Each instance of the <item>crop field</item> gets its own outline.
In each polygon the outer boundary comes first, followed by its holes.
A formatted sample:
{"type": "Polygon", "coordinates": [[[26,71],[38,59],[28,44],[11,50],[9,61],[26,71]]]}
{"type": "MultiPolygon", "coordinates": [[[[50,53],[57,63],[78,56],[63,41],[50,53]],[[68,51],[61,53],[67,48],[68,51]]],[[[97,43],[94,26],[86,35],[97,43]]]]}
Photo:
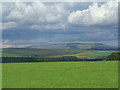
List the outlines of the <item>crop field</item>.
{"type": "Polygon", "coordinates": [[[94,62],[53,62],[35,63],[4,63],[2,64],[3,72],[3,88],[117,88],[118,86],[118,61],[98,61],[94,62]]]}
{"type": "Polygon", "coordinates": [[[0,88],[2,88],[2,63],[0,63],[0,88]]]}
{"type": "Polygon", "coordinates": [[[11,48],[7,49],[3,49],[2,54],[2,56],[21,56],[19,57],[26,56],[38,56],[42,57],[47,56],[53,56],[51,57],[55,56],[53,57],[59,56],[57,57],[62,56],[71,56],[86,57],[91,57],[94,58],[92,57],[107,56],[109,55],[113,52],[115,51],[104,51],[90,50],[86,50],[72,49],[67,49],[69,50],[65,49],[67,50],[61,49],[62,50],[58,49],[35,49],[21,48],[11,48]]]}
{"type": "Polygon", "coordinates": [[[35,49],[21,48],[10,48],[8,49],[3,49],[2,54],[2,56],[49,56],[64,55],[75,54],[85,52],[88,50],[81,50],[75,49],[71,50],[67,50],[53,49],[35,49]]]}
{"type": "Polygon", "coordinates": [[[111,54],[113,52],[107,51],[96,51],[89,53],[85,53],[80,56],[106,56],[111,54]]]}
{"type": "Polygon", "coordinates": [[[101,58],[104,57],[108,56],[109,55],[113,52],[115,51],[90,51],[88,52],[82,53],[78,55],[77,56],[81,58],[81,57],[92,58],[100,58],[101,56],[101,58]]]}
{"type": "Polygon", "coordinates": [[[75,54],[64,55],[52,56],[53,57],[67,56],[75,56],[79,58],[86,58],[90,59],[95,58],[103,58],[109,56],[112,52],[116,52],[114,51],[104,51],[90,50],[86,50],[79,53],[75,54]]]}

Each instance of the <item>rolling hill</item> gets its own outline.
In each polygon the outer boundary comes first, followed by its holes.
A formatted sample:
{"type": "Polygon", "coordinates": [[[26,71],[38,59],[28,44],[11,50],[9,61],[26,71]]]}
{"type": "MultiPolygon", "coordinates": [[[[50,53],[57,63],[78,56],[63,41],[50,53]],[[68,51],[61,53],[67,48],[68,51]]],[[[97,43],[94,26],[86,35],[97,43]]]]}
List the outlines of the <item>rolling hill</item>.
{"type": "Polygon", "coordinates": [[[45,45],[31,46],[27,48],[31,48],[44,49],[74,49],[87,50],[117,50],[118,48],[114,46],[107,45],[99,43],[63,43],[59,44],[55,44],[45,45]]]}
{"type": "Polygon", "coordinates": [[[73,54],[71,55],[76,54],[86,52],[86,50],[70,49],[68,50],[58,49],[40,49],[36,48],[38,49],[34,48],[4,48],[2,51],[2,56],[52,56],[65,55],[69,55],[73,54]]]}
{"type": "Polygon", "coordinates": [[[2,51],[2,56],[37,56],[41,57],[52,56],[76,56],[82,58],[90,57],[89,58],[101,57],[109,55],[114,51],[112,50],[117,50],[117,48],[112,46],[102,44],[98,43],[65,43],[63,44],[57,44],[45,45],[33,46],[22,48],[3,48],[2,51]]]}

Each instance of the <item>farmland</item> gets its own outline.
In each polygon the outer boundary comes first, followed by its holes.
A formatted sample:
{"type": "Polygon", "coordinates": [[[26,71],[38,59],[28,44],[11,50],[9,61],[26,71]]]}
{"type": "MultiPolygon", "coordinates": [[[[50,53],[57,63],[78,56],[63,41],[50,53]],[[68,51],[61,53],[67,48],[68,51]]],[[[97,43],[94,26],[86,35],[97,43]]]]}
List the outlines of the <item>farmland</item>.
{"type": "Polygon", "coordinates": [[[5,61],[5,63],[14,62],[50,62],[65,61],[99,61],[103,60],[109,55],[113,52],[116,52],[114,51],[105,51],[91,50],[87,50],[71,49],[68,50],[64,49],[66,50],[62,49],[64,50],[52,49],[33,49],[23,48],[25,49],[21,48],[23,49],[19,48],[13,48],[15,49],[10,48],[12,49],[3,49],[3,57],[2,55],[3,59],[2,57],[3,64],[5,61]]]}
{"type": "Polygon", "coordinates": [[[62,88],[70,88],[74,89],[77,88],[81,90],[83,88],[92,90],[101,88],[101,90],[106,89],[114,88],[119,89],[118,80],[118,63],[120,59],[120,55],[119,34],[118,30],[120,26],[119,24],[120,20],[118,17],[119,11],[119,0],[105,0],[107,1],[99,0],[66,0],[62,1],[48,0],[21,0],[11,0],[3,0],[0,5],[2,9],[1,12],[1,28],[0,55],[1,53],[0,60],[0,72],[0,76],[2,79],[2,81],[0,77],[0,85],[2,85],[3,90],[10,89],[24,89],[37,88],[35,89],[44,88],[59,88],[62,90],[62,88]]]}
{"type": "Polygon", "coordinates": [[[2,63],[0,63],[0,88],[2,88],[2,63]]]}
{"type": "Polygon", "coordinates": [[[3,88],[117,88],[118,86],[118,66],[118,62],[116,61],[101,61],[97,62],[53,62],[35,63],[3,63],[3,88]]]}
{"type": "Polygon", "coordinates": [[[26,48],[6,48],[8,49],[3,49],[2,54],[3,58],[4,57],[8,56],[6,57],[16,56],[20,57],[29,56],[46,57],[54,57],[69,56],[75,56],[81,58],[85,58],[83,57],[88,58],[92,58],[105,57],[109,55],[113,52],[116,52],[114,51],[106,51],[92,50],[87,50],[73,49],[40,49],[26,48]]]}
{"type": "Polygon", "coordinates": [[[4,56],[51,56],[64,55],[75,54],[85,52],[88,50],[80,50],[76,49],[68,50],[61,49],[63,50],[57,49],[40,49],[26,48],[9,48],[7,49],[3,49],[2,54],[4,56]]]}
{"type": "Polygon", "coordinates": [[[66,50],[48,49],[41,49],[15,48],[11,48],[7,49],[3,49],[3,60],[12,61],[15,63],[10,63],[8,62],[2,63],[2,77],[3,75],[2,82],[3,88],[117,88],[118,86],[118,61],[105,61],[102,59],[104,59],[113,52],[116,52],[114,51],[106,51],[92,50],[88,50],[70,49],[66,50]],[[103,61],[86,61],[82,62],[79,60],[92,60],[96,59],[95,60],[99,59],[99,58],[103,60],[103,61]],[[26,62],[24,63],[21,62],[26,62]]]}

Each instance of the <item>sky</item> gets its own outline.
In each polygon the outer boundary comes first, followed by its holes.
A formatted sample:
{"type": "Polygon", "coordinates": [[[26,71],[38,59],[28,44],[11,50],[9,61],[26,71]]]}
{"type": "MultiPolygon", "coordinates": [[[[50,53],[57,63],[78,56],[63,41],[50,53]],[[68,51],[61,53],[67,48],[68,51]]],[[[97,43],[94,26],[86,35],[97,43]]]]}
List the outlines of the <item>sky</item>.
{"type": "Polygon", "coordinates": [[[24,47],[34,45],[45,45],[49,44],[75,42],[80,43],[78,42],[89,43],[102,43],[114,46],[117,46],[118,42],[118,4],[119,3],[110,1],[108,2],[25,2],[7,2],[2,3],[2,14],[2,40],[3,48],[10,47],[24,47]]]}

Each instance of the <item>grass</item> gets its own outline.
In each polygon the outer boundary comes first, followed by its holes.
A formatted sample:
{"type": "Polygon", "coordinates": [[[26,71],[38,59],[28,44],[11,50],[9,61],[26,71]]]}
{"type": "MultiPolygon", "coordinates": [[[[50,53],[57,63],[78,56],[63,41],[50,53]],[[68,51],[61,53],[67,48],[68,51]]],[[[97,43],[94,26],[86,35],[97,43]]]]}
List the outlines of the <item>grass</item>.
{"type": "Polygon", "coordinates": [[[2,63],[0,63],[0,89],[3,90],[1,89],[2,87],[2,63]]]}
{"type": "Polygon", "coordinates": [[[73,56],[79,56],[77,57],[82,56],[90,57],[89,56],[93,57],[96,56],[94,57],[101,56],[105,56],[109,55],[114,51],[100,51],[90,50],[86,50],[72,49],[67,49],[69,50],[65,49],[67,50],[63,49],[65,50],[61,49],[38,49],[24,48],[5,48],[4,50],[3,48],[2,55],[3,56],[37,56],[35,55],[40,56],[44,56],[42,57],[47,56],[70,56],[68,55],[73,56]]]}
{"type": "MultiPolygon", "coordinates": [[[[114,51],[101,51],[91,50],[87,50],[85,51],[80,53],[74,54],[65,55],[61,55],[61,56],[71,56],[75,56],[79,58],[86,58],[90,59],[101,58],[107,57],[109,55],[113,52],[116,52],[114,51]]],[[[60,56],[60,55],[58,56],[54,56],[55,57],[60,57],[60,56]]],[[[53,57],[53,56],[52,56],[52,57],[53,57]]]]}
{"type": "Polygon", "coordinates": [[[4,50],[3,48],[2,55],[3,56],[36,56],[34,55],[41,56],[51,56],[64,55],[75,54],[85,52],[89,50],[85,50],[73,49],[69,50],[55,49],[38,49],[24,48],[5,48],[4,50]]]}
{"type": "Polygon", "coordinates": [[[114,88],[118,87],[118,69],[118,62],[116,61],[102,61],[98,62],[54,62],[36,63],[4,63],[2,67],[3,67],[3,88],[114,88]]]}
{"type": "Polygon", "coordinates": [[[97,51],[95,52],[87,53],[80,56],[107,56],[111,54],[113,52],[108,51],[104,52],[106,51],[97,51]]]}

